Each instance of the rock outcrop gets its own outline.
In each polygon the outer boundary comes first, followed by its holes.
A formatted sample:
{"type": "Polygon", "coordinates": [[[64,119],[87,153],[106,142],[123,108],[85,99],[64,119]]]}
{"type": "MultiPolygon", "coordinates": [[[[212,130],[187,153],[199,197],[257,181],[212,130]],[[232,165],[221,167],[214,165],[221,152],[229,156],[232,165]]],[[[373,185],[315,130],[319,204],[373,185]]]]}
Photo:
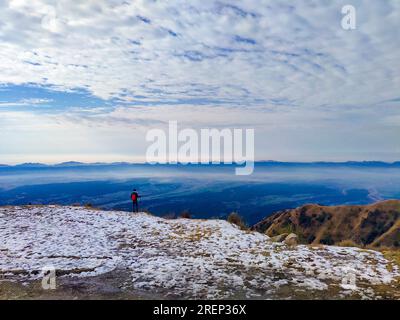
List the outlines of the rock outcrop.
{"type": "Polygon", "coordinates": [[[298,236],[296,234],[292,233],[290,234],[285,238],[284,243],[289,246],[296,246],[298,243],[298,236]]]}

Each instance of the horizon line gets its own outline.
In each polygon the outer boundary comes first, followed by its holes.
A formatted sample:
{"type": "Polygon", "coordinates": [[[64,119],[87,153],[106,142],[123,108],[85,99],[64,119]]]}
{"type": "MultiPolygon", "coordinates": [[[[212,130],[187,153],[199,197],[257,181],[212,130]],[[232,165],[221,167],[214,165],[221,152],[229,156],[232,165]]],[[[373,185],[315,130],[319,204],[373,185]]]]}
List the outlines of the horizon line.
{"type": "MultiPolygon", "coordinates": [[[[185,164],[181,163],[160,163],[152,164],[148,162],[143,161],[133,162],[122,161],[104,162],[91,162],[69,161],[63,162],[49,163],[37,162],[27,162],[11,164],[9,163],[0,163],[0,166],[7,167],[30,166],[45,166],[50,167],[66,165],[74,166],[85,165],[89,166],[92,165],[159,165],[182,166],[196,166],[196,165],[200,166],[211,165],[216,166],[221,165],[245,165],[234,162],[230,164],[224,163],[221,160],[221,163],[211,163],[213,162],[205,163],[189,163],[185,164]]],[[[391,162],[379,160],[356,160],[334,161],[291,161],[269,160],[258,160],[254,161],[255,164],[259,163],[294,164],[363,164],[370,163],[391,165],[400,163],[400,160],[392,161],[391,162]]]]}

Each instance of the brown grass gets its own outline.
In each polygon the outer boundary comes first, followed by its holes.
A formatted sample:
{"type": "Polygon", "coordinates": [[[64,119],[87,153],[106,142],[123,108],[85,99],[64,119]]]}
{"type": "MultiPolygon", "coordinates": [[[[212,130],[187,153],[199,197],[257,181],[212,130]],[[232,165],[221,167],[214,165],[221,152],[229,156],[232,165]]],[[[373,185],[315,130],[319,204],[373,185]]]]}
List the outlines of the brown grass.
{"type": "Polygon", "coordinates": [[[238,213],[234,212],[233,212],[228,216],[227,221],[238,226],[241,230],[248,230],[248,227],[242,218],[238,213]]]}
{"type": "Polygon", "coordinates": [[[356,243],[352,240],[346,239],[341,241],[336,244],[337,246],[346,247],[353,247],[362,248],[362,246],[356,243]]]}

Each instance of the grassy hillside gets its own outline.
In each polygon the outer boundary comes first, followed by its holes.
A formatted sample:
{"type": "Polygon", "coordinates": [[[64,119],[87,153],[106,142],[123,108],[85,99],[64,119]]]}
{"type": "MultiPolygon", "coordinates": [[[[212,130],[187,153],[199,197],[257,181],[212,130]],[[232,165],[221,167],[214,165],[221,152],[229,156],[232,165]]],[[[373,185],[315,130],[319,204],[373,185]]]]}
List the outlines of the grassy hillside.
{"type": "Polygon", "coordinates": [[[281,211],[265,219],[253,226],[253,229],[265,233],[270,236],[278,235],[283,233],[294,232],[299,236],[300,242],[311,244],[342,245],[346,245],[367,246],[373,248],[400,248],[400,200],[389,200],[370,205],[360,206],[322,206],[313,204],[304,206],[294,209],[281,211]]]}

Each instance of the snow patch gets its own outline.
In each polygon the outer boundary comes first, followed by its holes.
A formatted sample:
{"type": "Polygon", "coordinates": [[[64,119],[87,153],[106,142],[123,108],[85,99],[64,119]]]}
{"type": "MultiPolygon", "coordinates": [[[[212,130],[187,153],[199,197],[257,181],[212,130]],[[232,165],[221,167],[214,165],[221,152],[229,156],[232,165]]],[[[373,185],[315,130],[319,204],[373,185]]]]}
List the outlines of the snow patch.
{"type": "Polygon", "coordinates": [[[279,243],[274,243],[265,235],[255,232],[246,232],[223,220],[192,220],[188,219],[168,220],[141,213],[109,212],[73,207],[44,206],[40,207],[10,207],[0,208],[0,274],[10,279],[32,280],[40,278],[40,272],[44,266],[54,266],[61,276],[89,277],[121,269],[129,271],[133,288],[152,291],[159,290],[180,297],[203,298],[229,298],[241,291],[245,297],[273,296],[282,286],[289,286],[294,290],[328,290],[332,282],[340,288],[345,271],[355,278],[356,286],[343,285],[344,293],[367,286],[392,282],[399,274],[398,270],[388,271],[386,260],[381,253],[353,248],[331,247],[312,248],[302,245],[292,248],[279,243]]]}

